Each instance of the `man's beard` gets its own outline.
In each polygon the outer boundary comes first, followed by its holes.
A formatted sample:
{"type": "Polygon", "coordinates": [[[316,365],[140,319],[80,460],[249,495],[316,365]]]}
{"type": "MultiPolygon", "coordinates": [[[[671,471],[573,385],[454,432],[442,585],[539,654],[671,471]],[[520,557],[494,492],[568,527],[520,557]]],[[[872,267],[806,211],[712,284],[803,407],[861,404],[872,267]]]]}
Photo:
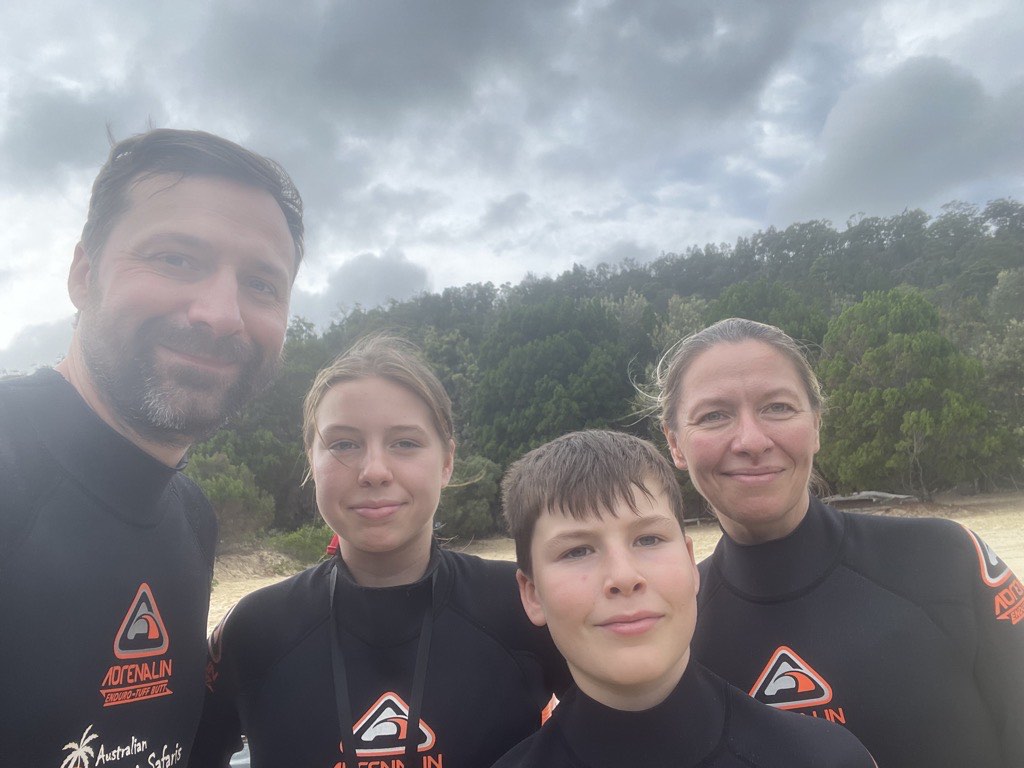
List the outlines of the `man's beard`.
{"type": "Polygon", "coordinates": [[[277,356],[267,359],[262,349],[255,344],[233,337],[214,338],[205,327],[178,327],[163,318],[152,318],[144,322],[130,338],[120,338],[118,317],[106,314],[95,304],[81,314],[79,330],[84,359],[100,395],[124,424],[142,437],[161,444],[176,445],[195,442],[211,435],[231,416],[235,414],[270,382],[278,370],[280,362],[277,356]],[[156,353],[158,345],[177,352],[237,365],[231,383],[226,383],[224,376],[199,367],[158,363],[156,353]]]}

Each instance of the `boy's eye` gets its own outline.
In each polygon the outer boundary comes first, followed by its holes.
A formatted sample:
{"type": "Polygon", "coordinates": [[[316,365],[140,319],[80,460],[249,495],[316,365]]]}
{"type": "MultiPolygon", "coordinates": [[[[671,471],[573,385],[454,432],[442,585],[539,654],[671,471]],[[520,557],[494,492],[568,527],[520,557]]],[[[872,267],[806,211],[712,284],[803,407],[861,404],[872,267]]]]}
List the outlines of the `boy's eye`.
{"type": "Polygon", "coordinates": [[[583,545],[572,548],[563,553],[560,558],[565,560],[578,559],[584,557],[593,551],[591,547],[583,545]]]}
{"type": "Polygon", "coordinates": [[[420,444],[416,441],[411,439],[402,439],[395,442],[394,445],[396,448],[408,450],[419,448],[420,444]]]}
{"type": "Polygon", "coordinates": [[[636,539],[636,544],[641,547],[650,547],[662,542],[663,541],[662,537],[655,534],[647,534],[641,536],[636,539]]]}

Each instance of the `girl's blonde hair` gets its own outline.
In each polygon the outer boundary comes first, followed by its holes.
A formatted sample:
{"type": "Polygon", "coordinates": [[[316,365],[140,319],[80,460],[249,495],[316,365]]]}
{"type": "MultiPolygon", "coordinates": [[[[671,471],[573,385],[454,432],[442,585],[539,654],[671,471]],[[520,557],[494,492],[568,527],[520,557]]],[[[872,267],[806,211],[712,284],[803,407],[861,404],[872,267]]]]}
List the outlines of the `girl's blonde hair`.
{"type": "Polygon", "coordinates": [[[407,340],[394,335],[382,333],[362,338],[317,374],[305,399],[303,410],[303,439],[306,452],[310,451],[318,434],[316,422],[316,411],[326,394],[338,383],[372,377],[378,377],[389,380],[404,387],[420,398],[428,407],[436,431],[446,443],[453,440],[454,432],[451,400],[440,381],[425,361],[419,348],[407,340]]]}

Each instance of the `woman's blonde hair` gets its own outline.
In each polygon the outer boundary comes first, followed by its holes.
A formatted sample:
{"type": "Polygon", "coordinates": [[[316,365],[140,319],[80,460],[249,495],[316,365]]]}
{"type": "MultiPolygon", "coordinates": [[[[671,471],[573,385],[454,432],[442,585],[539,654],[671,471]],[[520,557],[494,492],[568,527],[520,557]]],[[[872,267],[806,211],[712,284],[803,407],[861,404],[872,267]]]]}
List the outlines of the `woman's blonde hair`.
{"type": "Polygon", "coordinates": [[[682,381],[693,362],[703,352],[722,343],[741,343],[745,341],[757,341],[768,345],[786,357],[795,368],[813,411],[821,415],[826,407],[820,383],[799,343],[777,327],[741,318],[727,318],[684,338],[670,348],[660,359],[655,372],[654,396],[662,427],[674,430],[676,426],[674,409],[682,395],[682,381]]]}

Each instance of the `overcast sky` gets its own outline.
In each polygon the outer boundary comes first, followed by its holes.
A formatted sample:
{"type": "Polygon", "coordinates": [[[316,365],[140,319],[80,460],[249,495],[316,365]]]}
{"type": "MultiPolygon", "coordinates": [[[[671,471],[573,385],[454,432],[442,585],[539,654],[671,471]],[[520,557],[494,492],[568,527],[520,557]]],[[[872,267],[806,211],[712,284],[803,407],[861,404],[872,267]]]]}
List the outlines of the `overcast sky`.
{"type": "Polygon", "coordinates": [[[0,368],[19,369],[57,361],[71,333],[65,274],[83,224],[91,182],[107,153],[107,125],[118,139],[151,127],[199,128],[221,134],[282,162],[297,182],[307,204],[308,254],[293,293],[292,312],[324,324],[342,307],[365,306],[470,282],[518,282],[527,272],[546,274],[631,257],[641,262],[708,242],[729,242],[769,226],[826,217],[841,228],[852,214],[889,215],[917,206],[933,214],[954,198],[983,205],[996,197],[1024,198],[1024,4],[1017,0],[770,0],[519,0],[510,3],[481,0],[210,0],[196,2],[38,0],[0,5],[0,368]]]}

